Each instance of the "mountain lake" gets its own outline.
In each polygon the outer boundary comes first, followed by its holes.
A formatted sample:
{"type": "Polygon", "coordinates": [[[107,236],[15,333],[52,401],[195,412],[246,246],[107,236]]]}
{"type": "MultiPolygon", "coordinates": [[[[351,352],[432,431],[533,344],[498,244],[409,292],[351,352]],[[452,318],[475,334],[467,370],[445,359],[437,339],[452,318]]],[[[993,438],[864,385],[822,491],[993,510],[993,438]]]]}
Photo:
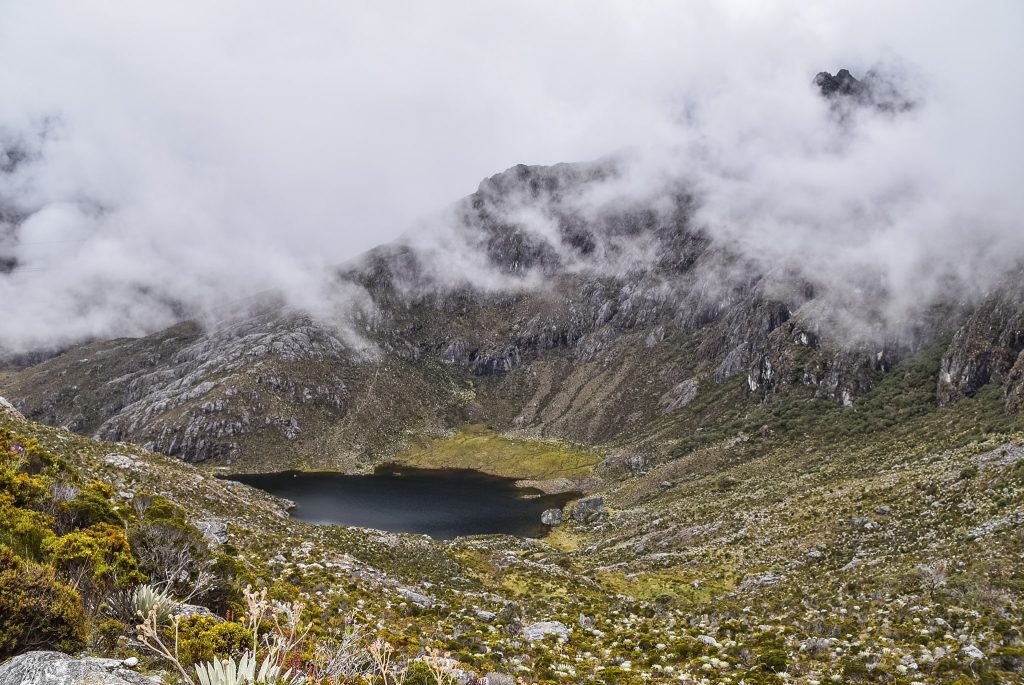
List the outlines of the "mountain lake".
{"type": "Polygon", "coordinates": [[[515,480],[464,469],[419,469],[386,464],[368,475],[350,475],[334,472],[307,472],[289,471],[276,473],[231,475],[225,477],[296,502],[291,514],[294,518],[311,523],[362,527],[398,532],[425,534],[436,539],[451,539],[458,536],[502,533],[524,537],[541,537],[549,528],[541,522],[541,514],[545,509],[562,507],[580,493],[545,494],[535,489],[516,487],[515,480]]]}

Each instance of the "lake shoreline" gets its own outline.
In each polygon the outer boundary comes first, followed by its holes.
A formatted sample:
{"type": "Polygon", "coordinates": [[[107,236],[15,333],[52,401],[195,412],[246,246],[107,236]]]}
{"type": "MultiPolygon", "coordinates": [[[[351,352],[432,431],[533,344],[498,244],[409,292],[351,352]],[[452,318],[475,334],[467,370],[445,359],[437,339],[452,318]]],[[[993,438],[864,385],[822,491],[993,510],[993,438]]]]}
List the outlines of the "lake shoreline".
{"type": "Polygon", "coordinates": [[[288,470],[269,474],[222,474],[219,478],[236,481],[271,494],[290,504],[289,513],[293,518],[312,524],[349,526],[401,533],[425,534],[435,539],[452,539],[469,535],[507,534],[527,538],[542,538],[550,531],[541,521],[541,513],[546,509],[563,507],[584,493],[566,489],[566,481],[555,484],[496,476],[471,469],[427,469],[386,462],[367,474],[345,474],[340,472],[288,470]],[[546,493],[545,485],[556,491],[546,493]]]}

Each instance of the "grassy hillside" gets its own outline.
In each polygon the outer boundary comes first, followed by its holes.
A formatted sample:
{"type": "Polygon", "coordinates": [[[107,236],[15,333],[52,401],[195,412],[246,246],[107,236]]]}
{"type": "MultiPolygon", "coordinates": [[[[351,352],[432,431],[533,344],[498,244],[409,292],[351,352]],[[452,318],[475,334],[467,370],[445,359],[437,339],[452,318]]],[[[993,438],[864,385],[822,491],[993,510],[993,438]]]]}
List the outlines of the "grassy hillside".
{"type": "MultiPolygon", "coordinates": [[[[44,643],[57,648],[143,658],[141,668],[179,678],[173,666],[137,643],[134,621],[110,610],[111,596],[161,576],[145,531],[174,529],[194,550],[193,574],[167,586],[179,600],[190,594],[203,571],[215,579],[188,601],[206,605],[230,621],[186,619],[186,662],[239,653],[246,636],[273,634],[273,620],[247,625],[244,586],[267,587],[271,599],[303,603],[295,624],[307,633],[287,662],[314,676],[323,651],[339,650],[346,629],[356,635],[347,645],[362,672],[341,682],[384,682],[371,663],[372,649],[393,649],[395,677],[404,672],[409,683],[447,682],[429,671],[438,664],[470,674],[505,673],[529,683],[1019,682],[1024,666],[1024,533],[1024,424],[1004,411],[994,386],[950,407],[939,408],[933,399],[938,345],[905,360],[848,409],[793,389],[761,403],[743,402],[739,384],[709,385],[693,402],[663,417],[644,442],[604,446],[612,456],[599,464],[592,452],[560,444],[508,439],[474,424],[447,438],[412,439],[405,460],[421,466],[480,466],[519,477],[603,477],[605,508],[583,522],[571,518],[542,541],[489,536],[438,542],[417,536],[302,524],[287,518],[283,503],[249,488],[210,477],[210,472],[125,444],[98,442],[0,411],[3,467],[2,579],[12,586],[43,582],[60,613],[44,643]],[[206,541],[195,530],[211,520],[226,524],[227,542],[206,541]],[[565,627],[545,637],[534,637],[530,625],[553,620],[565,627]],[[101,565],[75,550],[108,549],[101,565]],[[648,457],[624,463],[626,453],[648,457]]],[[[31,646],[7,625],[1,636],[8,656],[31,646]]]]}
{"type": "Polygon", "coordinates": [[[505,477],[536,480],[579,479],[589,474],[601,459],[598,454],[553,441],[545,442],[509,439],[496,434],[485,426],[472,425],[446,438],[421,437],[412,441],[407,449],[396,456],[396,462],[424,468],[467,468],[505,477]]]}

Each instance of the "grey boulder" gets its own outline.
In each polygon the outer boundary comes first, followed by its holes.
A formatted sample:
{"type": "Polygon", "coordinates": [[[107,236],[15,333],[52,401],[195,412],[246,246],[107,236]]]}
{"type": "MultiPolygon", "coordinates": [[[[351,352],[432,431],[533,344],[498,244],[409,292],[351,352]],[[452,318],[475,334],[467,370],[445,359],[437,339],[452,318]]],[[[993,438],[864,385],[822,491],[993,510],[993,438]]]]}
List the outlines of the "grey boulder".
{"type": "Polygon", "coordinates": [[[434,602],[431,598],[423,594],[407,588],[398,588],[396,593],[408,602],[422,608],[428,608],[433,606],[434,602]]]}
{"type": "Polygon", "coordinates": [[[602,496],[598,495],[593,495],[579,500],[572,509],[571,517],[574,521],[581,522],[591,522],[601,517],[604,512],[604,501],[602,496]]]}
{"type": "Polygon", "coordinates": [[[541,621],[523,627],[522,632],[525,638],[531,641],[539,641],[550,635],[554,635],[562,639],[568,638],[569,630],[565,624],[557,621],[541,621]]]}
{"type": "Polygon", "coordinates": [[[67,685],[81,683],[92,685],[153,685],[156,681],[130,670],[121,660],[94,658],[76,658],[56,651],[34,651],[19,655],[0,665],[0,685],[67,685]]]}
{"type": "Polygon", "coordinates": [[[542,523],[549,526],[556,526],[562,523],[563,519],[563,513],[561,509],[555,508],[544,510],[541,516],[542,523]]]}
{"type": "Polygon", "coordinates": [[[491,672],[486,675],[485,680],[486,685],[516,685],[516,680],[512,676],[501,673],[491,672]]]}
{"type": "Polygon", "coordinates": [[[171,617],[190,618],[196,616],[211,618],[219,622],[224,621],[224,619],[218,616],[206,607],[202,606],[184,603],[177,603],[171,610],[171,617]]]}
{"type": "Polygon", "coordinates": [[[197,529],[199,529],[207,540],[213,543],[220,544],[225,544],[228,540],[228,535],[227,524],[222,521],[214,519],[209,519],[205,520],[199,520],[194,522],[197,529]]]}

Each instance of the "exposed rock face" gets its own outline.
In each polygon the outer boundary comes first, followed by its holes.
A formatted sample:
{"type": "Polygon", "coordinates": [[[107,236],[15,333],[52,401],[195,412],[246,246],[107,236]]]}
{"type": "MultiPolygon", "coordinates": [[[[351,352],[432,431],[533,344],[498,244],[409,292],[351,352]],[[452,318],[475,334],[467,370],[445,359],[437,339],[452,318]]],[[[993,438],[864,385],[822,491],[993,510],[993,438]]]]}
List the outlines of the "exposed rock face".
{"type": "Polygon", "coordinates": [[[947,404],[976,394],[982,386],[992,382],[1003,384],[1006,407],[1010,411],[1018,410],[1024,397],[1024,294],[1024,271],[1016,273],[987,298],[955,334],[942,360],[937,390],[939,403],[947,404]]]}
{"type": "Polygon", "coordinates": [[[881,111],[896,112],[908,110],[915,104],[889,75],[884,75],[876,71],[868,71],[860,81],[853,76],[849,70],[844,68],[833,75],[827,72],[820,72],[815,76],[814,83],[819,89],[822,95],[841,107],[851,105],[871,107],[881,111]]]}
{"type": "Polygon", "coordinates": [[[78,659],[59,652],[49,651],[36,651],[19,655],[0,665],[0,685],[66,685],[79,683],[93,685],[154,685],[155,681],[132,671],[119,660],[92,658],[84,658],[78,659]]]}
{"type": "Polygon", "coordinates": [[[668,392],[663,395],[660,401],[663,413],[667,414],[687,405],[695,399],[697,395],[699,386],[697,381],[693,379],[688,379],[676,385],[668,392]]]}
{"type": "Polygon", "coordinates": [[[6,398],[0,396],[0,412],[7,412],[12,414],[20,418],[21,416],[20,412],[15,408],[13,404],[9,402],[6,398]]]}
{"type": "MultiPolygon", "coordinates": [[[[395,244],[378,249],[338,276],[342,282],[364,289],[371,301],[340,328],[268,301],[206,329],[188,322],[144,338],[88,344],[27,368],[5,373],[0,388],[29,417],[109,440],[129,440],[188,461],[233,462],[241,458],[287,469],[291,455],[304,454],[304,466],[356,467],[389,457],[415,432],[448,430],[472,421],[527,434],[597,444],[657,431],[664,415],[678,413],[716,385],[742,380],[753,402],[798,387],[841,404],[852,404],[909,351],[957,327],[959,313],[922,323],[913,340],[872,337],[850,342],[820,323],[819,302],[808,284],[767,276],[759,265],[746,262],[691,224],[693,199],[680,190],[665,206],[615,205],[584,214],[573,201],[594,181],[616,178],[616,164],[606,162],[539,167],[518,166],[487,179],[455,208],[455,236],[509,286],[487,291],[438,284],[435,257],[421,248],[395,244]],[[542,215],[552,231],[534,231],[520,216],[524,206],[542,215]],[[636,248],[652,257],[634,260],[636,248]]],[[[1008,302],[974,316],[945,359],[939,399],[950,402],[991,380],[1007,383],[1007,407],[1016,408],[1024,395],[1024,362],[1019,361],[1020,327],[1008,302]]],[[[866,82],[841,73],[818,85],[832,95],[861,93],[866,82]]]]}
{"type": "Polygon", "coordinates": [[[867,89],[866,85],[852,76],[848,69],[840,69],[834,76],[826,72],[821,72],[816,75],[814,82],[819,87],[822,94],[828,97],[839,96],[850,96],[859,97],[863,95],[867,89]]]}

